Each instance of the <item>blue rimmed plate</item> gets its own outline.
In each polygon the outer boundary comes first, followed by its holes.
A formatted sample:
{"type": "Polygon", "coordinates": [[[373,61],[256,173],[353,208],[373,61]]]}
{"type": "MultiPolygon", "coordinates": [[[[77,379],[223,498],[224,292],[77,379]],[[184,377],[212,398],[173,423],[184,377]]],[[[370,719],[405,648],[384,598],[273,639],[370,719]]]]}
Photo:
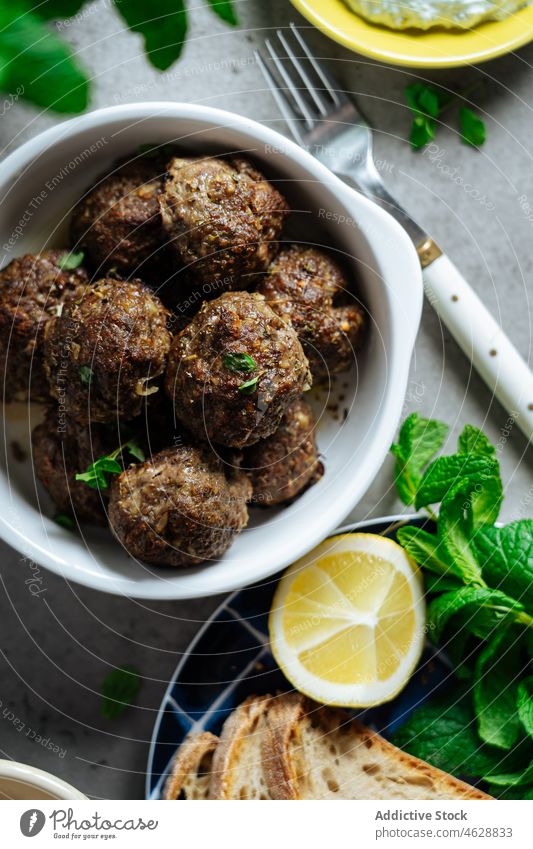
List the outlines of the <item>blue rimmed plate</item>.
{"type": "MultiPolygon", "coordinates": [[[[277,666],[269,649],[268,632],[268,616],[278,577],[271,580],[236,592],[229,596],[202,627],[183,656],[166,691],[155,724],[148,759],[146,782],[146,798],[159,800],[176,749],[188,733],[208,730],[218,735],[225,718],[250,694],[291,691],[292,687],[277,666]]],[[[450,668],[445,657],[428,644],[417,669],[406,688],[392,702],[359,713],[365,722],[387,736],[405,720],[413,710],[449,681],[450,668]]],[[[343,527],[336,532],[371,532],[393,537],[398,523],[406,520],[421,527],[432,523],[421,517],[398,515],[343,527]]]]}

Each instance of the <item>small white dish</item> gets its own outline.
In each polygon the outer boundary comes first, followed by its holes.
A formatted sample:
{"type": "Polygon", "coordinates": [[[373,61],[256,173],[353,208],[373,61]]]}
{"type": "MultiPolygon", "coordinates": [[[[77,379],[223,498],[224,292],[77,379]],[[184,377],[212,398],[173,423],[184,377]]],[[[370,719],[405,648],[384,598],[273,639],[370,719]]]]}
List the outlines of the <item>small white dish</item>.
{"type": "MultiPolygon", "coordinates": [[[[154,569],[132,560],[106,530],[87,528],[82,538],[53,523],[53,508],[34,479],[29,450],[31,426],[26,406],[5,407],[3,443],[0,459],[0,535],[28,558],[65,578],[104,591],[137,598],[178,599],[226,592],[265,578],[303,555],[337,527],[366,491],[385,458],[401,414],[411,356],[421,314],[423,289],[419,262],[410,240],[393,218],[340,181],[307,152],[273,130],[238,115],[202,106],[176,103],[145,103],[108,107],[62,123],[26,143],[3,162],[0,181],[2,265],[24,253],[65,244],[70,210],[77,199],[113,161],[147,143],[175,143],[191,151],[220,153],[238,150],[253,159],[287,196],[293,210],[293,226],[297,239],[335,248],[353,272],[358,294],[371,315],[371,333],[353,371],[340,377],[329,394],[311,392],[320,418],[317,435],[326,470],[323,478],[292,505],[281,510],[253,510],[250,525],[221,560],[193,570],[154,569]],[[11,446],[14,440],[29,454],[26,462],[16,461],[11,446]]],[[[35,591],[45,588],[46,576],[40,578],[35,591]]]]}
{"type": "Polygon", "coordinates": [[[48,772],[23,764],[7,760],[0,760],[0,800],[87,800],[86,796],[67,783],[48,772]]]}

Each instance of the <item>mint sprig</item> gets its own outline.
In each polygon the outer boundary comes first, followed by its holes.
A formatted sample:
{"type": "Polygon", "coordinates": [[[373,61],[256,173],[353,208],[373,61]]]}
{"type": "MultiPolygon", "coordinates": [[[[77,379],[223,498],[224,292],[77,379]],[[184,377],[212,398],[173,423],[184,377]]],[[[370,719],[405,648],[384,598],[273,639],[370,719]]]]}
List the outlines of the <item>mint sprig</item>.
{"type": "Polygon", "coordinates": [[[449,772],[488,782],[488,791],[503,798],[533,798],[533,775],[530,765],[533,755],[533,519],[523,519],[504,526],[495,526],[504,496],[496,449],[479,429],[467,424],[460,435],[455,453],[433,458],[447,434],[444,424],[412,414],[402,425],[397,443],[391,447],[396,459],[395,476],[398,495],[406,503],[425,509],[434,521],[435,531],[407,524],[397,531],[397,540],[421,567],[428,595],[428,632],[432,641],[445,648],[455,667],[456,677],[469,681],[459,705],[441,696],[418,708],[395,736],[395,742],[414,754],[449,772]]]}

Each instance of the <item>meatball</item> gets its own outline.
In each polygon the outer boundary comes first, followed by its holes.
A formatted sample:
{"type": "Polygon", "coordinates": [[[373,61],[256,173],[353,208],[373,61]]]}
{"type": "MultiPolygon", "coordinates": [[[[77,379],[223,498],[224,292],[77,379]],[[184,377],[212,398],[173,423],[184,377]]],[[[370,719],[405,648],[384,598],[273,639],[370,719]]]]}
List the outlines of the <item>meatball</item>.
{"type": "Polygon", "coordinates": [[[314,433],[315,422],[312,410],[308,403],[301,398],[291,404],[283,416],[279,429],[270,437],[260,441],[244,451],[242,466],[250,478],[253,489],[252,502],[263,505],[277,505],[294,499],[311,483],[315,483],[323,473],[323,467],[319,459],[314,433]]]}
{"type": "Polygon", "coordinates": [[[341,269],[334,260],[321,250],[311,247],[292,245],[282,251],[272,264],[257,290],[264,295],[268,303],[277,314],[292,324],[304,348],[314,379],[323,380],[330,375],[348,369],[354,361],[354,352],[359,348],[365,324],[364,312],[355,302],[349,291],[349,285],[341,269]]]}
{"type": "Polygon", "coordinates": [[[311,384],[307,360],[293,328],[281,320],[267,305],[261,295],[244,292],[229,292],[210,302],[206,302],[195,318],[175,339],[171,349],[165,380],[166,394],[173,400],[176,416],[197,438],[239,448],[256,442],[271,435],[277,428],[286,409],[311,384]]]}
{"type": "Polygon", "coordinates": [[[72,297],[79,286],[88,280],[86,271],[80,267],[73,269],[63,268],[69,253],[59,250],[49,250],[35,255],[29,254],[11,261],[0,273],[0,365],[3,381],[3,397],[6,402],[18,400],[46,401],[49,394],[44,370],[42,353],[44,329],[47,320],[61,311],[62,305],[72,297]]]}
{"type": "Polygon", "coordinates": [[[249,163],[243,159],[195,158],[173,158],[168,165],[163,191],[159,197],[163,225],[180,260],[187,268],[187,276],[201,286],[204,294],[213,293],[250,286],[253,281],[253,275],[266,269],[278,250],[277,242],[288,208],[285,200],[273,186],[249,163]]]}
{"type": "Polygon", "coordinates": [[[74,210],[71,221],[71,238],[76,245],[84,248],[91,263],[100,271],[113,268],[126,277],[132,273],[142,277],[146,266],[159,254],[164,238],[158,202],[158,197],[162,189],[162,176],[164,169],[160,159],[139,158],[123,165],[98,181],[94,187],[79,201],[74,210]]]}
{"type": "Polygon", "coordinates": [[[85,482],[75,480],[76,474],[85,471],[89,465],[112,450],[112,434],[102,426],[82,427],[67,417],[56,408],[49,408],[44,421],[34,429],[32,436],[33,464],[35,473],[60,511],[73,514],[77,520],[88,520],[104,525],[107,517],[105,508],[107,493],[90,488],[85,482]]]}
{"type": "Polygon", "coordinates": [[[248,523],[247,503],[251,494],[251,485],[246,476],[236,469],[226,476],[223,462],[208,448],[182,447],[161,452],[142,464],[133,465],[112,482],[109,506],[109,521],[113,532],[131,556],[153,564],[180,567],[190,566],[218,558],[229,548],[235,537],[248,523]]]}
{"type": "Polygon", "coordinates": [[[48,323],[45,335],[45,363],[52,396],[58,400],[68,415],[81,424],[92,422],[110,422],[117,418],[128,420],[142,413],[144,396],[158,392],[158,380],[164,372],[171,340],[167,327],[168,313],[154,293],[138,280],[132,282],[103,279],[93,286],[87,287],[80,298],[65,305],[62,314],[48,323]]]}

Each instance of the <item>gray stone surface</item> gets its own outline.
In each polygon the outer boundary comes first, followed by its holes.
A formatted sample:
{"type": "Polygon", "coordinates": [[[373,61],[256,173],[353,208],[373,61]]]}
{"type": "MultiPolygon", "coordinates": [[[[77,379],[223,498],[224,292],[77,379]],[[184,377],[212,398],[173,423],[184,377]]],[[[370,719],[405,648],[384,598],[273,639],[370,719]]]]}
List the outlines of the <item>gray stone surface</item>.
{"type": "MultiPolygon", "coordinates": [[[[94,798],[140,798],[143,794],[144,771],[152,725],[168,678],[197,628],[216,605],[217,599],[170,603],[146,603],[102,595],[42,573],[42,594],[33,598],[28,589],[29,567],[8,547],[1,544],[0,647],[0,756],[27,762],[62,776],[94,798]],[[99,687],[110,666],[130,662],[141,669],[145,680],[138,703],[113,724],[99,718],[99,687]]],[[[518,53],[480,67],[418,74],[376,64],[338,47],[315,31],[307,30],[309,41],[346,88],[358,97],[376,131],[376,147],[388,184],[438,239],[502,323],[524,355],[530,356],[532,339],[531,282],[533,255],[533,225],[524,209],[524,195],[533,205],[531,45],[518,53]],[[407,142],[410,120],[403,98],[403,87],[417,75],[454,87],[480,80],[483,85],[472,96],[487,122],[488,142],[479,153],[459,143],[455,110],[448,113],[437,137],[440,159],[411,151],[407,142]]],[[[182,60],[163,77],[146,65],[138,37],[123,31],[116,15],[103,1],[87,7],[82,19],[62,29],[92,73],[94,81],[93,107],[138,100],[186,100],[226,108],[286,130],[251,58],[272,25],[284,25],[299,17],[285,0],[266,3],[252,0],[239,3],[241,29],[232,31],[195,3],[190,35],[182,60]]],[[[466,421],[482,426],[499,445],[506,490],[504,519],[532,514],[531,451],[515,428],[505,436],[506,415],[474,373],[430,307],[426,306],[414,358],[405,412],[415,409],[451,423],[453,437],[466,421]]],[[[5,153],[59,119],[17,104],[1,119],[0,144],[5,153]]],[[[353,513],[354,518],[388,514],[400,508],[391,486],[391,464],[388,460],[366,496],[353,513]]]]}

